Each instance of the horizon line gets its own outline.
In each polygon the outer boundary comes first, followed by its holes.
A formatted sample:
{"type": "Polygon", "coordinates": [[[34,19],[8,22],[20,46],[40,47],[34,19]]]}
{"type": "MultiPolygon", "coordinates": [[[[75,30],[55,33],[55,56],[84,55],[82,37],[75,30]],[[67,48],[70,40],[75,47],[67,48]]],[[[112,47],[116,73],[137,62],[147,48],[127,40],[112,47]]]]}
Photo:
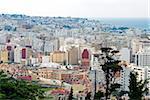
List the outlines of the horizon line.
{"type": "Polygon", "coordinates": [[[7,15],[7,14],[10,15],[23,15],[31,17],[62,17],[66,18],[64,17],[68,18],[66,17],[70,18],[68,17],[73,18],[85,18],[93,20],[91,19],[95,20],[93,19],[106,19],[104,18],[108,19],[107,18],[109,19],[114,18],[118,18],[122,19],[126,18],[130,18],[133,19],[131,18],[136,19],[150,19],[150,17],[95,17],[91,16],[93,17],[85,16],[87,17],[83,16],[56,16],[42,15],[33,15],[22,13],[6,13],[0,12],[0,15],[4,15],[2,14],[7,15]]]}

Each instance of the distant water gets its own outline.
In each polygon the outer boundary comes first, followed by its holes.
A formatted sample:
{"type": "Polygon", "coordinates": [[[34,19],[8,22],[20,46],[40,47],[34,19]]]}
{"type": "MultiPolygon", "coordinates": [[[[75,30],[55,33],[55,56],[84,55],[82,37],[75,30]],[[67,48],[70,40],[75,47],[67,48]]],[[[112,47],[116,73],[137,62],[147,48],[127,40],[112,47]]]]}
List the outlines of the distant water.
{"type": "Polygon", "coordinates": [[[115,26],[121,26],[130,27],[139,28],[146,29],[150,28],[150,18],[99,18],[97,19],[101,21],[101,23],[114,25],[115,26]]]}

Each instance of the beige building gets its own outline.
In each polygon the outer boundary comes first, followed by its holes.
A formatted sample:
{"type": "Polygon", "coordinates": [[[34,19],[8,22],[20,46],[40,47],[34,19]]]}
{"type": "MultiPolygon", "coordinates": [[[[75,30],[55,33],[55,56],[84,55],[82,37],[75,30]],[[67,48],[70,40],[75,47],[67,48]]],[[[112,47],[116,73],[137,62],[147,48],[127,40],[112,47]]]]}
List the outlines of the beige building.
{"type": "Polygon", "coordinates": [[[4,62],[8,62],[8,51],[7,50],[3,50],[1,51],[0,52],[0,61],[4,62]]]}
{"type": "Polygon", "coordinates": [[[78,63],[78,48],[74,47],[73,47],[69,50],[68,51],[68,64],[75,65],[79,64],[78,63]]]}
{"type": "Polygon", "coordinates": [[[73,71],[63,70],[57,69],[45,68],[41,68],[35,71],[35,73],[36,73],[38,77],[42,77],[48,79],[54,79],[64,81],[70,83],[77,84],[81,83],[82,84],[86,82],[85,79],[86,81],[86,75],[88,75],[84,72],[73,71]]]}
{"type": "Polygon", "coordinates": [[[50,57],[51,61],[55,63],[63,64],[67,64],[68,62],[68,54],[66,52],[60,51],[56,51],[52,53],[50,57]]]}
{"type": "MultiPolygon", "coordinates": [[[[33,55],[33,52],[31,48],[25,48],[26,50],[25,55],[25,59],[23,58],[21,59],[21,63],[25,65],[29,65],[31,62],[30,58],[31,59],[33,55]]],[[[23,55],[23,52],[22,53],[23,55]]]]}
{"type": "Polygon", "coordinates": [[[42,77],[48,79],[54,79],[61,80],[61,70],[55,70],[48,68],[41,68],[34,72],[34,74],[35,72],[38,77],[42,77]]]}
{"type": "Polygon", "coordinates": [[[48,78],[46,79],[51,79],[52,75],[52,73],[53,71],[46,68],[42,68],[44,69],[38,69],[37,74],[39,77],[48,78]]]}

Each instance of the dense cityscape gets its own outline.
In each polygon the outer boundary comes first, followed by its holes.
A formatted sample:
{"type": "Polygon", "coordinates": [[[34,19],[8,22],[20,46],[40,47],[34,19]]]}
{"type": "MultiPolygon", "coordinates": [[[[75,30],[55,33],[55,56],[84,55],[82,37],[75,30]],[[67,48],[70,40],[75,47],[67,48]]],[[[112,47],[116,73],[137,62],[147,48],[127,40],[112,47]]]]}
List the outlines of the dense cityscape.
{"type": "MultiPolygon", "coordinates": [[[[111,48],[110,51],[119,51],[111,57],[117,61],[118,60],[121,67],[121,70],[115,72],[113,76],[113,83],[121,85],[116,91],[111,93],[109,98],[112,100],[122,100],[122,99],[126,100],[129,98],[128,91],[130,91],[130,77],[131,72],[137,72],[137,81],[142,81],[146,80],[150,78],[150,27],[144,28],[121,26],[117,26],[109,24],[102,23],[101,20],[92,19],[84,18],[60,17],[52,17],[30,16],[14,14],[1,14],[0,17],[0,70],[6,74],[18,80],[23,80],[37,84],[41,87],[48,90],[43,93],[46,93],[46,97],[50,98],[47,100],[71,100],[73,99],[68,99],[70,93],[72,90],[74,100],[106,100],[105,95],[98,99],[93,99],[96,93],[100,92],[106,94],[108,88],[107,83],[107,76],[103,68],[103,64],[104,65],[109,61],[107,58],[107,53],[105,54],[102,48],[111,48]],[[126,91],[126,93],[120,96],[120,99],[117,99],[118,95],[116,94],[121,91],[126,91]],[[90,99],[87,99],[89,92],[90,94],[90,99]]],[[[150,92],[150,79],[145,86],[149,89],[148,93],[143,94],[143,98],[149,98],[150,92]]]]}

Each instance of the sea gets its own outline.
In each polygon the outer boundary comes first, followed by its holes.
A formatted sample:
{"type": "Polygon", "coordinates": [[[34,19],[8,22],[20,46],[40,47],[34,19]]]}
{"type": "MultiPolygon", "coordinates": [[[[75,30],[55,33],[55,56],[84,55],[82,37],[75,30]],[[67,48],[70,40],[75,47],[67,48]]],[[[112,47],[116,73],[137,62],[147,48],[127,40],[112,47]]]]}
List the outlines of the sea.
{"type": "Polygon", "coordinates": [[[124,27],[139,28],[144,29],[150,29],[150,18],[96,18],[96,20],[98,20],[103,24],[108,24],[113,25],[117,27],[121,27],[119,26],[124,27]]]}

